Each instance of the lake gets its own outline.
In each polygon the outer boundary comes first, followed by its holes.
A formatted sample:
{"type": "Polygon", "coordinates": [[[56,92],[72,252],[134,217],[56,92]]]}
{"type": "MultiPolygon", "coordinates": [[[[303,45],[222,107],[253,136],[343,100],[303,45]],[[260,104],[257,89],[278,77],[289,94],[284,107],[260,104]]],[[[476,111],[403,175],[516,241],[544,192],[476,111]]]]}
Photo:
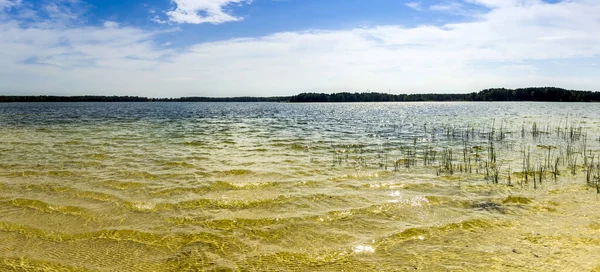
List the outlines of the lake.
{"type": "Polygon", "coordinates": [[[600,110],[596,103],[473,103],[418,102],[410,103],[305,104],[273,103],[0,103],[0,271],[238,271],[292,270],[313,271],[445,271],[450,270],[491,271],[521,270],[600,271],[600,216],[598,188],[600,144],[600,110]]]}

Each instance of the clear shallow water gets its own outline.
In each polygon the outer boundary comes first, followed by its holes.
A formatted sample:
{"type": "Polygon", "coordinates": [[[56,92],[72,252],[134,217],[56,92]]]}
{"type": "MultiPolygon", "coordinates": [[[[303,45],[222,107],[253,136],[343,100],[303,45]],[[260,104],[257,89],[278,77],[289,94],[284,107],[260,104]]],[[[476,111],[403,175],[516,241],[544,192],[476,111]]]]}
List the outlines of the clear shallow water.
{"type": "Polygon", "coordinates": [[[599,153],[600,117],[597,104],[559,103],[404,103],[312,104],[247,103],[89,103],[21,104],[0,104],[0,242],[0,270],[148,271],[247,270],[342,270],[346,271],[443,270],[523,270],[542,269],[584,271],[600,267],[600,212],[595,188],[586,185],[585,163],[597,162],[599,153]],[[523,154],[530,154],[531,168],[544,167],[541,182],[523,178],[523,154]],[[559,171],[555,182],[551,167],[557,158],[559,171]],[[489,172],[498,171],[498,185],[489,172]],[[497,157],[492,169],[491,153],[497,157]]]}

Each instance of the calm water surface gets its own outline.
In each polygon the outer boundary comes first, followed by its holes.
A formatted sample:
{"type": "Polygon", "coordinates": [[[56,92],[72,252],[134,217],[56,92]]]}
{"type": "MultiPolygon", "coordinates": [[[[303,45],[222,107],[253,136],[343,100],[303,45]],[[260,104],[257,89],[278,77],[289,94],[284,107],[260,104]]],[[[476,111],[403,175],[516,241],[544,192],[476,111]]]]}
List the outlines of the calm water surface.
{"type": "Polygon", "coordinates": [[[376,103],[338,104],[216,103],[17,103],[0,105],[0,271],[197,271],[210,270],[397,271],[414,270],[437,271],[543,270],[580,271],[600,270],[600,201],[593,186],[586,185],[587,165],[598,163],[600,127],[599,104],[559,103],[376,103]],[[529,155],[530,168],[542,174],[524,176],[524,157],[529,155]]]}

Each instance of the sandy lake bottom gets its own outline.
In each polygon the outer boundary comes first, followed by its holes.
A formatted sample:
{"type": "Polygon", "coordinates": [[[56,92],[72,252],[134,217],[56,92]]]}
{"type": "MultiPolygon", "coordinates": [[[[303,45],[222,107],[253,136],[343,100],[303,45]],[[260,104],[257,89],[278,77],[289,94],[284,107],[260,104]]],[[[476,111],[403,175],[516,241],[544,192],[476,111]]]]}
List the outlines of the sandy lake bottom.
{"type": "Polygon", "coordinates": [[[227,103],[16,103],[0,105],[0,271],[411,271],[600,271],[600,194],[596,193],[600,175],[600,118],[596,104],[564,103],[368,103],[346,104],[227,103]]]}

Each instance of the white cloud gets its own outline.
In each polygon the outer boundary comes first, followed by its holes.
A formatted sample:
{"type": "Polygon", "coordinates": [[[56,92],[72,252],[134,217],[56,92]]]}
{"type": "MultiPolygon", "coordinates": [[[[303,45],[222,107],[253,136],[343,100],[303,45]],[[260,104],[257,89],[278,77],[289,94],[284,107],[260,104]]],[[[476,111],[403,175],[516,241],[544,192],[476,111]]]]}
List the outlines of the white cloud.
{"type": "Polygon", "coordinates": [[[407,2],[409,3],[405,3],[405,7],[406,6],[412,9],[419,11],[423,8],[421,8],[421,3],[419,2],[407,2]]]}
{"type": "Polygon", "coordinates": [[[464,8],[462,7],[464,6],[460,3],[456,2],[450,2],[452,3],[440,4],[432,5],[429,7],[431,10],[442,11],[450,11],[460,9],[464,8]]]}
{"type": "Polygon", "coordinates": [[[107,21],[103,23],[104,27],[109,28],[117,28],[121,25],[117,22],[111,21],[107,21]]]}
{"type": "Polygon", "coordinates": [[[6,9],[11,8],[20,4],[21,0],[0,0],[0,11],[4,9],[6,9]]]}
{"type": "Polygon", "coordinates": [[[156,23],[162,24],[166,24],[169,22],[165,20],[163,20],[159,17],[161,16],[156,15],[150,19],[152,21],[156,23]]]}
{"type": "Polygon", "coordinates": [[[459,15],[465,16],[476,15],[476,13],[474,13],[465,8],[462,3],[456,2],[450,2],[448,3],[442,4],[438,4],[429,6],[429,9],[433,11],[444,12],[459,15]]]}
{"type": "Polygon", "coordinates": [[[492,8],[504,7],[519,6],[528,6],[537,5],[543,3],[541,0],[465,0],[465,2],[470,3],[482,5],[492,8]]]}
{"type": "Polygon", "coordinates": [[[61,25],[27,26],[15,21],[0,21],[0,94],[85,94],[171,96],[287,95],[305,91],[331,92],[336,91],[371,90],[399,92],[468,92],[496,86],[515,87],[542,85],[554,85],[572,88],[600,90],[593,65],[570,65],[565,61],[564,71],[554,72],[546,69],[544,62],[556,60],[589,59],[586,63],[598,63],[600,59],[600,2],[593,0],[576,0],[554,4],[513,5],[492,8],[486,13],[477,15],[467,22],[435,26],[402,27],[394,25],[334,31],[320,30],[276,33],[266,36],[196,44],[176,52],[155,38],[162,33],[108,23],[108,27],[65,27],[61,25]],[[586,73],[578,73],[579,69],[588,69],[586,73]]]}
{"type": "Polygon", "coordinates": [[[47,1],[43,6],[43,10],[48,18],[55,22],[63,24],[80,23],[84,22],[85,20],[84,16],[86,12],[86,8],[85,7],[87,4],[78,0],[55,0],[51,1],[47,1]]]}
{"type": "Polygon", "coordinates": [[[252,0],[171,0],[177,6],[172,10],[165,13],[169,16],[169,20],[176,23],[200,24],[205,23],[217,24],[234,21],[242,20],[244,18],[232,16],[226,9],[235,4],[240,5],[244,3],[250,3],[252,0]]]}

